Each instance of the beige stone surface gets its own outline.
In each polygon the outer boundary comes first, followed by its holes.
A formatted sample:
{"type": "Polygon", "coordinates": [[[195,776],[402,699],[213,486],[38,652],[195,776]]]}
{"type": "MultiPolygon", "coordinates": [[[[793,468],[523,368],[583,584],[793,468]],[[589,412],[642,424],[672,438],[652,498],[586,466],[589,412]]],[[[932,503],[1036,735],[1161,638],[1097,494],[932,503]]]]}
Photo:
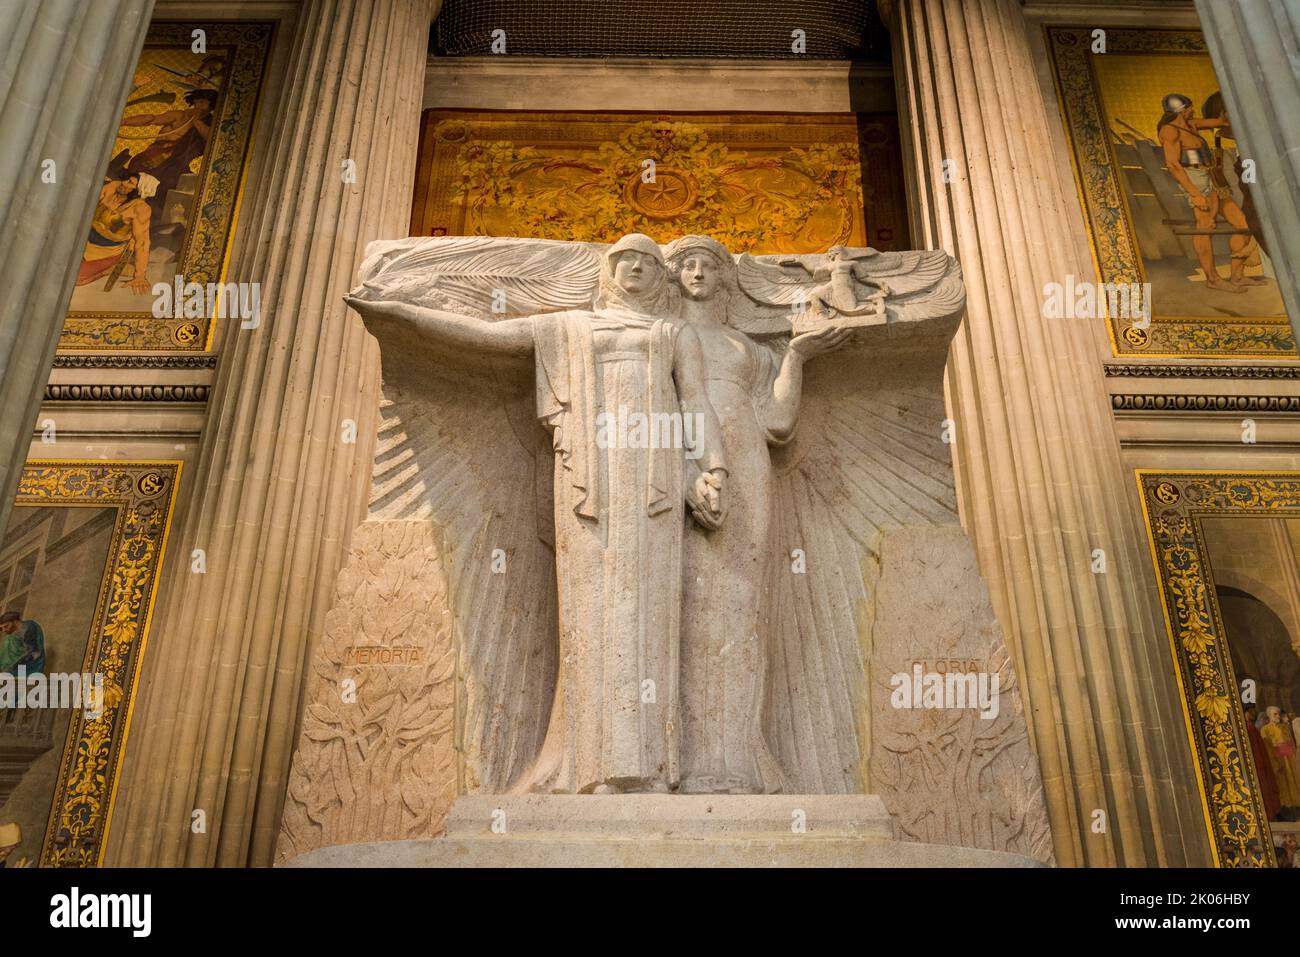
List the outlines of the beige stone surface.
{"type": "Polygon", "coordinates": [[[902,842],[857,841],[839,838],[801,842],[763,838],[728,841],[665,839],[649,841],[572,840],[541,839],[514,843],[441,839],[353,845],[326,848],[291,861],[288,866],[364,868],[369,867],[641,867],[745,868],[852,867],[870,868],[937,867],[999,868],[1040,866],[1030,859],[1009,853],[950,846],[902,842]]]}
{"type": "Polygon", "coordinates": [[[835,838],[886,841],[897,839],[896,825],[879,796],[871,795],[766,795],[742,794],[684,795],[628,794],[612,795],[474,795],[459,797],[446,821],[446,837],[453,840],[504,834],[520,837],[552,837],[588,834],[623,838],[646,837],[743,837],[760,835],[816,839],[835,838]]]}
{"type": "Polygon", "coordinates": [[[201,546],[208,555],[207,573],[194,576],[182,565],[162,587],[135,708],[105,860],[116,865],[264,865],[272,863],[311,654],[320,639],[350,534],[365,513],[378,412],[378,353],[341,304],[366,242],[404,228],[414,173],[424,63],[433,4],[428,0],[314,0],[299,9],[283,90],[255,150],[260,172],[243,203],[227,280],[263,284],[261,325],[232,331],[225,341],[197,466],[186,481],[195,489],[194,504],[171,531],[171,548],[184,553],[201,546]],[[207,827],[199,833],[190,827],[194,810],[204,811],[207,827]],[[344,177],[344,162],[351,159],[356,176],[344,177]]]}
{"type": "Polygon", "coordinates": [[[446,582],[433,523],[368,521],[355,531],[347,563],[338,578],[335,601],[311,672],[301,734],[290,773],[276,861],[327,845],[436,835],[455,794],[456,777],[453,744],[455,659],[446,582]]]}
{"type": "Polygon", "coordinates": [[[867,795],[579,795],[473,796],[458,798],[444,838],[364,844],[320,849],[284,862],[291,867],[1006,867],[1036,866],[1033,860],[1017,854],[893,840],[893,824],[878,797],[867,795]]]}
{"type": "Polygon", "coordinates": [[[1037,760],[1030,747],[1016,669],[1008,653],[970,542],[959,527],[897,529],[882,535],[872,637],[871,678],[872,745],[869,780],[872,792],[882,796],[889,811],[897,817],[902,839],[932,844],[948,844],[1015,852],[1046,863],[1053,863],[1051,836],[1037,760]],[[997,675],[997,715],[985,719],[977,709],[900,709],[892,706],[889,677],[908,673],[919,659],[925,671],[997,675]]]}
{"type": "MultiPolygon", "coordinates": [[[[687,841],[674,853],[695,854],[703,837],[723,841],[738,863],[753,862],[755,846],[793,863],[809,830],[797,831],[795,843],[768,840],[790,829],[791,802],[813,802],[823,839],[813,857],[823,863],[920,860],[928,851],[861,851],[857,845],[896,834],[875,792],[898,804],[904,844],[962,845],[1050,859],[1041,788],[1011,667],[956,513],[940,393],[944,354],[962,306],[960,271],[943,253],[840,251],[824,256],[738,258],[707,237],[685,237],[662,251],[647,237],[632,236],[611,247],[522,239],[414,239],[373,244],[350,302],[382,344],[386,401],[370,528],[414,523],[437,528],[447,583],[424,609],[444,600],[455,646],[458,798],[437,855],[468,841],[494,813],[514,822],[525,858],[582,862],[637,853],[623,841],[687,841]],[[995,720],[948,712],[943,722],[873,704],[876,685],[911,659],[958,656],[1003,682],[995,720]],[[604,414],[645,411],[644,400],[701,420],[681,447],[611,443],[596,424],[604,414]],[[870,295],[884,303],[879,322],[863,328],[852,320],[870,295]],[[810,332],[792,336],[805,302],[819,302],[810,332]],[[531,372],[536,406],[526,407],[531,372]]],[[[321,649],[321,694],[306,716],[281,844],[283,861],[312,846],[349,840],[350,817],[322,748],[383,748],[329,702],[339,652],[321,649]]],[[[385,577],[398,556],[364,542],[354,557],[355,574],[385,577]]],[[[350,775],[356,786],[396,797],[405,783],[350,775]]],[[[355,585],[341,586],[333,616],[356,617],[355,585]]],[[[395,624],[384,644],[407,644],[419,626],[395,624]]],[[[408,834],[392,818],[371,835],[395,840],[408,834]]]]}

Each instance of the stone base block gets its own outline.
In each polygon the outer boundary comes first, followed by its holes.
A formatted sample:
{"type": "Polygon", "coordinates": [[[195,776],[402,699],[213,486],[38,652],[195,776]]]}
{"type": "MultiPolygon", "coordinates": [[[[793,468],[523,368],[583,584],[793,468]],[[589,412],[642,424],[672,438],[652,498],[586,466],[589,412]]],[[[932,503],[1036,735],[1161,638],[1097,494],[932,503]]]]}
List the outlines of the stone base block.
{"type": "Polygon", "coordinates": [[[324,847],[289,860],[285,866],[302,867],[1008,867],[1039,866],[1035,860],[1009,853],[896,840],[896,825],[879,797],[872,795],[468,795],[458,798],[447,820],[445,836],[434,839],[379,842],[324,847]]]}

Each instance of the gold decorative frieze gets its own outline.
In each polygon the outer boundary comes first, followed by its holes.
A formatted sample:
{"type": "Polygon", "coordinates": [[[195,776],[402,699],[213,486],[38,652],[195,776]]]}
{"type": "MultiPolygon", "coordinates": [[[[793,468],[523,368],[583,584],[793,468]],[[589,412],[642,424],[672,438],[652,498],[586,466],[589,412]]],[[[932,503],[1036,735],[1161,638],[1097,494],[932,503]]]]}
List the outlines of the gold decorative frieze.
{"type": "Polygon", "coordinates": [[[629,232],[643,232],[664,242],[687,233],[711,234],[736,252],[815,252],[836,244],[894,249],[908,245],[896,119],[892,115],[704,114],[483,112],[431,109],[425,113],[411,228],[414,235],[485,235],[610,242],[629,232]]]}

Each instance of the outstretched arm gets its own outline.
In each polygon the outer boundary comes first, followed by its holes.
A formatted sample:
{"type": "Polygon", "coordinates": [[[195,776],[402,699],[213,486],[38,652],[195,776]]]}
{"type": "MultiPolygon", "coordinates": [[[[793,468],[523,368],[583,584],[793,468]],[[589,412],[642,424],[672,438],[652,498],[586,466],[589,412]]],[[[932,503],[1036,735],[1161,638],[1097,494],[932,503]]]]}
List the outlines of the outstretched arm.
{"type": "Polygon", "coordinates": [[[799,335],[792,339],[782,359],[781,366],[773,382],[771,402],[767,404],[764,426],[771,438],[783,443],[793,434],[799,413],[802,392],[803,364],[809,358],[834,350],[848,340],[852,333],[850,328],[829,325],[822,329],[799,335]]]}
{"type": "Polygon", "coordinates": [[[385,328],[397,324],[435,345],[450,352],[468,352],[486,355],[525,357],[532,355],[534,344],[531,318],[519,318],[496,321],[484,321],[456,313],[422,307],[395,301],[372,301],[346,296],[344,301],[361,315],[369,331],[382,341],[386,339],[385,328]]]}

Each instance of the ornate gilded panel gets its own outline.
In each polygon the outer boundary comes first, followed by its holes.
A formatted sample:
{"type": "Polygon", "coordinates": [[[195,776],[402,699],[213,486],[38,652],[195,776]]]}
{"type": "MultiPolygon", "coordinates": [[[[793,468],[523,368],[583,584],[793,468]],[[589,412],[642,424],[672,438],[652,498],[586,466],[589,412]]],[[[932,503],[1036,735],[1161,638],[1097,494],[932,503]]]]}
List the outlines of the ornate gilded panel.
{"type": "Polygon", "coordinates": [[[154,285],[196,283],[203,287],[223,282],[249,155],[252,130],[274,28],[273,22],[210,22],[155,22],[150,27],[111,151],[60,342],[61,350],[138,351],[206,351],[212,347],[216,299],[205,296],[202,309],[192,295],[193,309],[165,308],[156,316],[154,285]]]}
{"type": "Polygon", "coordinates": [[[1300,518],[1300,473],[1177,471],[1138,470],[1137,477],[1190,740],[1197,762],[1212,848],[1218,865],[1234,867],[1268,866],[1275,863],[1274,849],[1252,751],[1252,741],[1243,714],[1241,688],[1234,670],[1212,572],[1203,523],[1214,517],[1244,517],[1300,518]]]}
{"type": "Polygon", "coordinates": [[[890,249],[907,247],[906,218],[896,120],[892,115],[701,114],[488,112],[430,110],[425,112],[411,230],[413,235],[492,235],[609,242],[628,232],[643,232],[663,242],[688,233],[711,234],[737,252],[814,252],[839,244],[890,249]]]}
{"type": "MultiPolygon", "coordinates": [[[[12,518],[0,551],[0,590],[7,607],[42,626],[40,669],[47,669],[51,688],[57,674],[77,672],[101,677],[102,697],[98,708],[78,707],[50,722],[55,733],[51,754],[26,772],[40,779],[5,783],[17,798],[0,801],[6,815],[38,833],[40,822],[21,819],[42,812],[38,793],[50,778],[53,794],[38,851],[41,866],[93,867],[102,861],[120,764],[164,554],[180,471],[180,462],[29,461],[22,472],[12,518]],[[66,737],[57,741],[57,732],[66,726],[66,737]]],[[[23,748],[34,753],[51,746],[40,738],[43,713],[19,710],[0,715],[5,723],[0,746],[17,755],[23,748]]]]}
{"type": "Polygon", "coordinates": [[[1056,88],[1097,272],[1103,284],[1150,284],[1150,315],[1111,316],[1108,320],[1114,354],[1126,357],[1258,357],[1272,360],[1297,358],[1295,343],[1252,202],[1251,183],[1262,174],[1238,149],[1203,36],[1198,31],[1088,27],[1046,27],[1056,88]]]}

